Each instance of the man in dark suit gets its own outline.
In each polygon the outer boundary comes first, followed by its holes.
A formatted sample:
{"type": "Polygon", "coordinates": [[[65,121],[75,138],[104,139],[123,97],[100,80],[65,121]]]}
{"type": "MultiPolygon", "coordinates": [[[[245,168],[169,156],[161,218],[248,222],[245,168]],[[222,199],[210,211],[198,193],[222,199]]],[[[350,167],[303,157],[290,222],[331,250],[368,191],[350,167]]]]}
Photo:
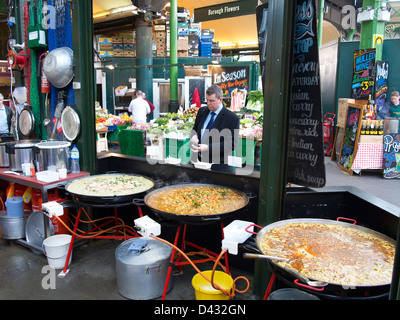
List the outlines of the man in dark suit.
{"type": "Polygon", "coordinates": [[[222,103],[223,97],[222,89],[216,85],[211,85],[206,92],[207,107],[200,108],[197,114],[190,141],[190,147],[193,153],[192,158],[197,158],[201,161],[206,162],[213,163],[211,169],[215,171],[233,172],[233,168],[228,165],[228,156],[231,156],[238,143],[239,129],[240,124],[238,116],[226,108],[222,103]]]}

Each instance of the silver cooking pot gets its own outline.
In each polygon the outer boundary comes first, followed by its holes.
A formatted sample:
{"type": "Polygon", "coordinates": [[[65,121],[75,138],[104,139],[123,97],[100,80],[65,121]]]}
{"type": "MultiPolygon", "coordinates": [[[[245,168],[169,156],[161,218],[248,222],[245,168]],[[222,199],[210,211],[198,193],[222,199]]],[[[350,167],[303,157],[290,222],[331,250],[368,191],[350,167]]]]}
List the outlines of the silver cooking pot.
{"type": "Polygon", "coordinates": [[[11,134],[0,134],[0,167],[9,167],[9,157],[6,151],[6,146],[5,146],[7,141],[13,141],[14,139],[13,135],[11,134]]]}
{"type": "Polygon", "coordinates": [[[9,157],[6,151],[6,142],[1,142],[0,145],[0,167],[9,167],[9,157]]]}
{"type": "Polygon", "coordinates": [[[56,171],[60,169],[67,169],[69,172],[69,158],[68,154],[71,143],[67,141],[43,141],[36,144],[33,148],[34,153],[36,157],[36,170],[41,171],[49,170],[56,171]]]}
{"type": "MultiPolygon", "coordinates": [[[[134,238],[126,241],[119,245],[115,252],[116,264],[117,286],[119,293],[125,297],[136,300],[150,300],[161,296],[163,292],[168,270],[170,257],[172,253],[172,249],[169,245],[154,239],[146,239],[147,245],[140,250],[136,251],[132,251],[132,246],[141,247],[137,245],[143,238],[134,238]]],[[[170,280],[168,290],[172,289],[172,282],[170,280]]]]}
{"type": "Polygon", "coordinates": [[[34,145],[40,141],[38,140],[21,140],[19,141],[6,142],[5,146],[6,148],[6,153],[8,153],[10,170],[13,171],[22,171],[22,164],[27,163],[31,163],[34,159],[33,149],[34,145]]]}
{"type": "Polygon", "coordinates": [[[54,86],[58,88],[63,88],[67,86],[71,81],[74,75],[73,72],[73,51],[68,47],[61,47],[53,50],[48,54],[44,60],[43,67],[43,71],[50,83],[54,86]]]}

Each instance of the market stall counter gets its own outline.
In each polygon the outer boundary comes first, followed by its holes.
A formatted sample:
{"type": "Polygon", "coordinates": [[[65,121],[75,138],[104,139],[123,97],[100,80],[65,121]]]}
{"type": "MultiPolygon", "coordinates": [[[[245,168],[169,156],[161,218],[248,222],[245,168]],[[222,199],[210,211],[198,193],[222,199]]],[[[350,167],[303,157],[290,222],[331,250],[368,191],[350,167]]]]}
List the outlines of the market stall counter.
{"type": "MultiPolygon", "coordinates": [[[[69,181],[89,175],[89,173],[81,171],[81,172],[75,174],[73,173],[68,173],[66,178],[61,178],[54,181],[48,182],[38,180],[36,177],[29,176],[25,176],[20,173],[8,170],[10,168],[0,168],[0,180],[7,181],[11,183],[19,184],[24,186],[31,187],[37,189],[41,191],[42,203],[48,202],[48,191],[66,183],[69,181]]],[[[16,240],[19,244],[23,245],[32,249],[35,251],[41,251],[43,248],[39,248],[23,239],[18,239],[20,240],[16,240]]],[[[50,236],[49,228],[46,222],[44,224],[44,233],[45,238],[50,236]]],[[[47,217],[43,215],[44,221],[46,221],[47,217]]]]}

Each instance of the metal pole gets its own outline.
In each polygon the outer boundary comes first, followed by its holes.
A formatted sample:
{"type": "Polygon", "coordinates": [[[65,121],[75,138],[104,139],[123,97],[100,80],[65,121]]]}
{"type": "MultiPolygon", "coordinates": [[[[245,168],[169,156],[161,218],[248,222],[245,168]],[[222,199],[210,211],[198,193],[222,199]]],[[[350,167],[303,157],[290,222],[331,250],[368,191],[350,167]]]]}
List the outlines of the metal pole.
{"type": "MultiPolygon", "coordinates": [[[[152,16],[144,14],[140,14],[136,19],[136,62],[138,66],[153,65],[152,48],[152,16]]],[[[138,68],[136,72],[136,76],[137,80],[136,84],[136,88],[146,93],[146,99],[153,102],[153,68],[138,68]]]]}
{"type": "MultiPolygon", "coordinates": [[[[177,56],[177,0],[172,0],[170,3],[170,64],[177,64],[178,61],[177,56]]],[[[179,109],[178,94],[178,69],[175,65],[170,68],[170,97],[169,112],[175,112],[179,109]]]]}
{"type": "MultiPolygon", "coordinates": [[[[290,87],[293,41],[293,32],[295,1],[287,0],[270,0],[268,11],[267,46],[267,52],[265,64],[264,106],[263,141],[261,160],[260,185],[258,213],[258,224],[264,226],[280,219],[284,208],[286,180],[286,172],[288,121],[290,102],[290,87]]],[[[255,271],[255,294],[263,296],[271,275],[264,262],[257,261],[255,271]]]]}
{"type": "Polygon", "coordinates": [[[324,9],[324,0],[320,0],[319,3],[319,10],[318,27],[318,47],[321,47],[322,42],[323,30],[324,9]]]}
{"type": "Polygon", "coordinates": [[[80,133],[75,142],[79,148],[81,161],[80,160],[81,171],[86,171],[95,174],[96,156],[95,118],[94,101],[94,77],[93,44],[92,1],[83,1],[73,0],[72,18],[74,58],[74,69],[75,97],[75,109],[79,115],[81,124],[80,133]]]}

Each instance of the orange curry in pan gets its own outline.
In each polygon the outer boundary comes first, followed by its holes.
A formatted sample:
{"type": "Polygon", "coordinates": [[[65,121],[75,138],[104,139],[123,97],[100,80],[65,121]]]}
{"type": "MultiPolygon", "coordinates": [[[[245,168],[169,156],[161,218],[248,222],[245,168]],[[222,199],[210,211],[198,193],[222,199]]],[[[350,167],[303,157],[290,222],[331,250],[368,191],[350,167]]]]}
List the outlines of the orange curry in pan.
{"type": "Polygon", "coordinates": [[[203,215],[220,214],[237,210],[245,206],[247,202],[247,198],[243,195],[231,189],[222,187],[210,186],[189,185],[187,186],[173,187],[165,189],[150,195],[147,200],[147,204],[151,207],[157,210],[170,213],[184,215],[203,215]]]}

